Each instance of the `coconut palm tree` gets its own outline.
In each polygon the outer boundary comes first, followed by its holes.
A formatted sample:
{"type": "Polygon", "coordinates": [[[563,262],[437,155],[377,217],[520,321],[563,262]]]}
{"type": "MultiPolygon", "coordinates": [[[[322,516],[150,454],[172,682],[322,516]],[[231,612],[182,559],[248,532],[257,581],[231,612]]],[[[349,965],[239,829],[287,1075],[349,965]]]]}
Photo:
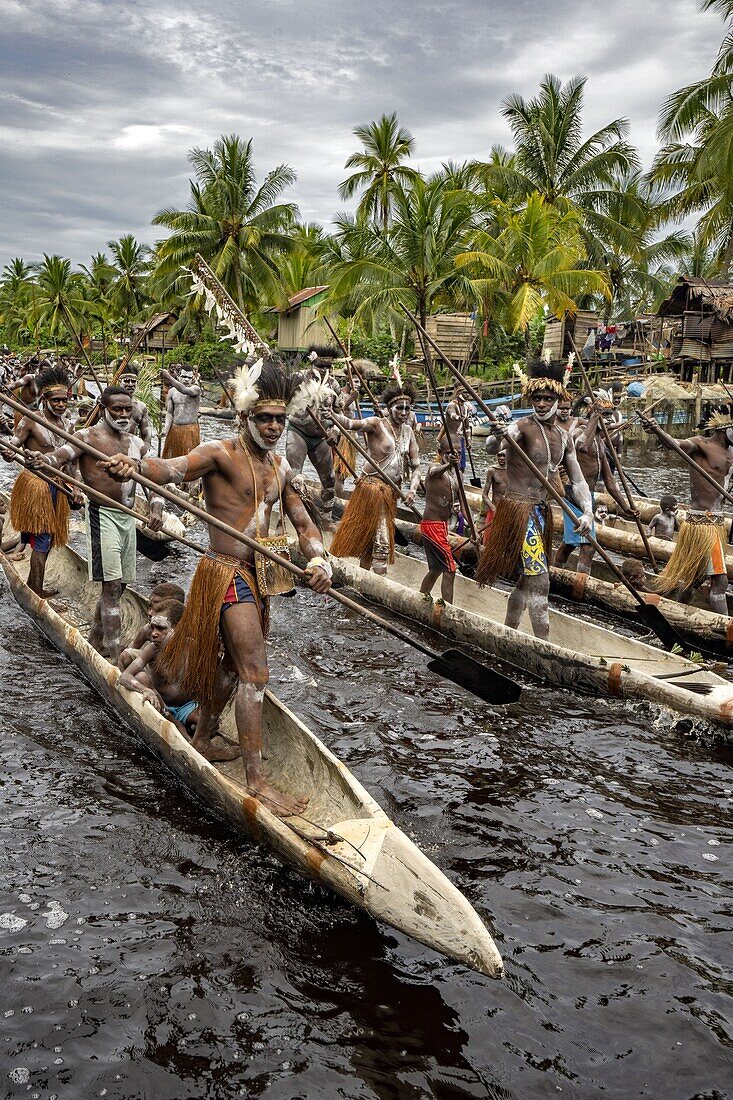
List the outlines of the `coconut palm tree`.
{"type": "Polygon", "coordinates": [[[503,226],[497,236],[481,231],[477,234],[472,249],[461,252],[456,258],[457,267],[469,277],[475,293],[482,301],[484,310],[509,332],[524,333],[528,351],[530,323],[548,309],[558,317],[567,311],[577,311],[580,296],[592,294],[607,297],[612,293],[606,272],[583,267],[584,256],[579,212],[571,207],[563,210],[537,192],[530,195],[522,209],[516,211],[510,206],[499,212],[497,222],[503,226]]]}
{"type": "Polygon", "coordinates": [[[55,340],[64,330],[80,344],[83,321],[93,307],[84,299],[84,281],[82,273],[71,271],[71,261],[60,256],[44,254],[43,261],[35,266],[35,286],[30,307],[29,316],[33,328],[44,327],[55,340]]]}
{"type": "MultiPolygon", "coordinates": [[[[701,212],[698,228],[702,242],[715,247],[719,258],[719,272],[723,278],[729,278],[733,258],[733,28],[723,43],[716,63],[709,77],[682,88],[670,96],[661,108],[658,126],[659,137],[666,143],[656,156],[652,169],[653,179],[675,190],[667,204],[668,213],[672,218],[681,219],[701,212]]],[[[708,0],[701,6],[719,10],[727,19],[733,19],[733,4],[723,0],[708,0]]]]}
{"type": "Polygon", "coordinates": [[[84,275],[84,296],[92,304],[94,316],[98,323],[103,345],[104,360],[107,364],[107,337],[119,317],[113,304],[113,288],[118,272],[104,252],[98,252],[92,256],[88,266],[82,265],[82,271],[84,275]]]}
{"type": "Polygon", "coordinates": [[[399,306],[404,305],[418,315],[424,327],[428,313],[439,306],[465,304],[476,300],[470,280],[456,268],[455,258],[464,248],[474,212],[465,192],[448,190],[439,176],[428,180],[416,174],[406,186],[397,184],[392,193],[392,218],[386,233],[377,223],[343,220],[338,224],[335,236],[344,258],[332,268],[332,301],[339,304],[342,299],[355,301],[355,315],[373,323],[385,315],[404,321],[399,306]]]}
{"type": "Polygon", "coordinates": [[[539,191],[548,202],[561,206],[570,201],[584,209],[592,206],[597,188],[607,185],[612,172],[637,167],[638,157],[635,150],[626,140],[628,121],[621,118],[613,120],[588,137],[583,139],[582,112],[586,77],[575,77],[564,86],[556,76],[548,74],[542,79],[538,96],[527,100],[517,94],[507,97],[502,104],[502,113],[510,124],[515,142],[514,164],[507,166],[499,164],[492,166],[492,174],[510,184],[516,192],[527,196],[539,191]]]}
{"type": "Polygon", "coordinates": [[[124,330],[128,336],[132,320],[139,315],[146,301],[145,283],[150,269],[150,247],[138,242],[132,234],[125,234],[118,241],[111,240],[106,243],[112,255],[112,266],[114,275],[109,292],[109,299],[122,322],[124,330]]]}
{"type": "Polygon", "coordinates": [[[344,168],[357,170],[339,185],[339,196],[345,200],[363,190],[357,209],[357,216],[361,219],[374,219],[380,221],[383,233],[387,230],[397,186],[407,186],[416,176],[415,170],[405,165],[404,160],[410,157],[414,149],[414,139],[410,132],[398,124],[397,116],[394,111],[391,115],[384,114],[376,121],[355,128],[353,134],[363,143],[363,149],[349,156],[344,168]]]}
{"type": "Polygon", "coordinates": [[[0,276],[0,321],[10,339],[17,340],[28,331],[28,310],[32,289],[32,271],[22,258],[15,257],[4,267],[0,276]]]}
{"type": "Polygon", "coordinates": [[[605,193],[604,218],[612,228],[590,257],[608,273],[612,294],[605,302],[605,319],[607,323],[611,317],[628,317],[650,309],[662,298],[667,284],[669,266],[680,262],[689,254],[691,243],[690,235],[682,231],[660,232],[660,226],[664,219],[664,193],[639,171],[625,173],[614,173],[609,190],[605,193]]]}
{"type": "Polygon", "coordinates": [[[165,226],[172,231],[171,236],[157,245],[157,279],[184,276],[180,268],[189,265],[196,253],[201,253],[240,307],[255,306],[260,298],[276,300],[279,288],[277,256],[293,247],[290,234],[298,212],[294,204],[277,201],[285,190],[295,182],[295,172],[284,163],[269,172],[262,183],[258,185],[253,161],[251,140],[245,142],[236,135],[222,136],[211,149],[192,149],[188,159],[194,168],[196,179],[190,181],[190,200],[187,210],[164,209],[154,217],[153,224],[165,226]]]}

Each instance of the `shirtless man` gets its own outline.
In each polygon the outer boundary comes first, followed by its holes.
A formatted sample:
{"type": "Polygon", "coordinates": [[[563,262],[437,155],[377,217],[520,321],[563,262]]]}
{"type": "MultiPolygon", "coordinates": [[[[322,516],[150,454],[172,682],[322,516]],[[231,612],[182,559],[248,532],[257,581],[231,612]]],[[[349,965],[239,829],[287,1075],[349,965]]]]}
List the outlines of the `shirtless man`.
{"type": "Polygon", "coordinates": [[[498,504],[505,495],[507,487],[506,456],[505,448],[497,452],[497,465],[490,467],[487,471],[482,492],[481,505],[479,520],[479,533],[485,546],[489,530],[495,515],[498,504]]]}
{"type": "MultiPolygon", "coordinates": [[[[606,490],[616,502],[618,514],[631,517],[638,516],[638,511],[629,509],[628,502],[619,489],[610,467],[604,438],[600,428],[601,417],[610,423],[613,412],[611,403],[600,396],[591,408],[588,421],[579,420],[571,434],[576,447],[576,455],[595,508],[594,495],[598,481],[602,480],[606,490]]],[[[594,548],[577,529],[568,515],[563,513],[564,532],[563,541],[556,554],[554,564],[562,567],[575,549],[579,548],[577,572],[590,574],[594,548]]],[[[571,486],[567,482],[563,484],[564,497],[577,518],[581,515],[574,497],[571,486]]],[[[596,534],[593,526],[590,534],[596,534]]]]}
{"type": "MultiPolygon", "coordinates": [[[[10,522],[20,534],[21,548],[29,544],[32,549],[27,585],[43,599],[50,599],[57,591],[43,588],[48,555],[53,545],[65,545],[68,540],[69,510],[69,497],[26,469],[20,473],[14,485],[10,502],[10,522]]],[[[61,438],[53,433],[54,425],[70,432],[70,418],[66,415],[69,399],[69,376],[63,368],[47,366],[38,376],[40,399],[40,411],[48,424],[47,428],[26,417],[21,417],[10,441],[14,446],[45,455],[53,452],[61,438]]],[[[16,457],[12,451],[0,449],[0,453],[5,461],[14,461],[16,457]]],[[[81,503],[81,495],[78,490],[69,491],[75,503],[81,503]]]]}
{"type": "Polygon", "coordinates": [[[172,720],[183,734],[189,734],[195,730],[200,715],[197,701],[189,699],[178,683],[172,682],[160,672],[157,660],[166,644],[172,638],[174,629],[180,621],[184,612],[184,604],[177,601],[169,601],[150,614],[150,639],[134,656],[118,680],[117,686],[140,693],[145,701],[172,720]]]}
{"type": "Polygon", "coordinates": [[[556,415],[556,422],[560,428],[569,433],[572,433],[578,423],[578,417],[572,415],[572,399],[569,397],[558,402],[558,407],[556,415]]]}
{"type": "Polygon", "coordinates": [[[423,518],[419,524],[429,569],[420,585],[420,592],[428,598],[439,576],[441,577],[441,598],[446,603],[452,603],[455,579],[456,566],[448,536],[448,524],[454,513],[458,496],[458,483],[456,469],[459,459],[451,456],[451,440],[445,435],[438,443],[438,460],[429,466],[425,479],[426,496],[423,518]]]}
{"type": "Polygon", "coordinates": [[[202,390],[197,376],[189,365],[181,364],[177,377],[165,368],[160,373],[161,379],[169,386],[166,398],[166,417],[164,427],[165,443],[163,453],[163,458],[174,458],[184,456],[200,444],[199,414],[202,390]]]}
{"type": "MultiPolygon", "coordinates": [[[[551,512],[544,488],[513,448],[507,444],[507,492],[499,503],[482,554],[476,578],[479,584],[492,584],[499,575],[511,580],[519,578],[508,602],[505,625],[517,629],[526,607],[536,637],[549,638],[548,596],[549,592],[549,557],[551,553],[551,512]]],[[[573,441],[555,422],[558,399],[568,395],[564,383],[565,364],[549,364],[539,361],[529,366],[527,375],[522,375],[522,398],[533,406],[533,414],[509,423],[502,419],[495,424],[486,448],[489,453],[497,453],[506,436],[513,438],[550,482],[561,464],[567,472],[574,496],[581,509],[578,527],[581,534],[589,530],[592,523],[591,497],[577,458],[573,441]]]]}
{"type": "MultiPolygon", "coordinates": [[[[470,448],[473,432],[471,421],[473,414],[473,408],[469,402],[465,392],[460,386],[455,389],[452,399],[445,407],[444,412],[447,429],[452,438],[460,440],[460,468],[461,472],[465,471],[467,460],[467,447],[470,448]]],[[[444,432],[442,428],[438,438],[442,439],[444,432]]]]}
{"type": "MultiPolygon", "coordinates": [[[[112,507],[100,505],[88,498],[85,507],[89,580],[102,582],[101,596],[98,601],[89,641],[99,652],[107,652],[112,663],[118,665],[120,651],[120,602],[125,586],[134,582],[136,573],[136,531],[134,518],[112,507]]],[[[80,429],[76,434],[80,440],[111,456],[124,454],[135,466],[145,452],[143,440],[129,434],[133,401],[121,386],[108,386],[101,394],[102,416],[93,427],[80,429]]],[[[91,488],[131,508],[136,484],[126,479],[122,482],[112,478],[96,460],[75,444],[67,442],[49,453],[30,452],[29,466],[44,461],[53,466],[61,467],[78,460],[81,479],[91,488]]],[[[150,500],[150,517],[147,522],[152,531],[162,527],[162,498],[155,496],[150,500]]]]}
{"type": "MultiPolygon", "coordinates": [[[[260,570],[248,546],[213,527],[209,529],[210,550],[200,561],[186,602],[186,611],[160,663],[160,674],[179,684],[188,699],[198,701],[201,711],[193,744],[209,760],[232,758],[232,747],[211,744],[221,713],[235,689],[235,715],[248,788],[274,813],[284,817],[302,812],[307,800],[282,791],[267,780],[262,763],[262,705],[268,674],[265,640],[268,620],[268,597],[262,590],[262,572],[270,579],[273,573],[266,561],[260,570]],[[224,663],[218,664],[220,643],[224,649],[224,663]]],[[[308,561],[309,587],[323,594],[330,586],[331,567],[325,559],[319,534],[292,483],[292,473],[286,462],[273,453],[285,427],[287,409],[294,397],[292,380],[276,358],[266,359],[257,382],[235,387],[239,434],[236,438],[203,443],[187,456],[169,460],[146,458],[139,464],[144,475],[160,485],[202,479],[207,511],[254,539],[267,539],[273,507],[279,501],[298,534],[300,548],[308,561]]],[[[139,465],[124,454],[116,454],[107,466],[114,478],[125,479],[139,465]]]]}
{"type": "MultiPolygon", "coordinates": [[[[689,467],[691,509],[681,526],[675,548],[662,573],[656,578],[655,590],[663,594],[674,594],[674,598],[686,603],[690,600],[693,592],[706,578],[710,579],[709,605],[711,610],[724,615],[728,615],[726,595],[728,580],[725,555],[726,535],[722,511],[723,497],[694,467],[689,467]]],[[[708,421],[707,428],[712,433],[674,441],[665,431],[652,429],[647,418],[641,417],[646,431],[657,436],[665,446],[676,443],[722,486],[726,485],[733,462],[733,416],[728,410],[716,412],[708,421]]]]}
{"type": "MultiPolygon", "coordinates": [[[[374,465],[366,461],[361,476],[344,512],[333,540],[331,550],[335,556],[359,557],[361,567],[385,576],[388,562],[394,561],[394,521],[396,509],[396,494],[379,475],[374,465]]],[[[332,419],[351,432],[364,432],[368,454],[397,485],[401,485],[404,457],[408,458],[411,477],[405,503],[413,504],[420,481],[419,448],[409,421],[416,394],[413,386],[409,382],[402,387],[394,383],[384,390],[380,402],[386,410],[386,416],[351,420],[336,412],[332,419]]]]}
{"type": "Polygon", "coordinates": [[[132,410],[130,434],[137,435],[142,439],[149,450],[151,445],[152,435],[147,407],[144,402],[136,398],[135,394],[138,378],[138,368],[132,364],[128,364],[119,379],[119,384],[129,395],[132,401],[132,410]]]}
{"type": "MultiPolygon", "coordinates": [[[[39,404],[40,386],[38,375],[41,371],[51,368],[52,364],[46,360],[40,361],[37,357],[33,357],[28,363],[26,373],[22,374],[18,371],[18,375],[9,387],[14,398],[32,410],[36,410],[39,404]]],[[[21,414],[14,410],[14,424],[16,428],[20,420],[21,414]]]]}
{"type": "MultiPolygon", "coordinates": [[[[334,504],[336,492],[336,477],[334,465],[334,455],[330,443],[336,441],[336,433],[325,433],[314,421],[307,409],[289,417],[286,441],[286,458],[294,474],[302,473],[306,459],[310,460],[321,484],[321,508],[326,528],[332,525],[334,504]]],[[[312,409],[323,423],[330,423],[332,411],[341,409],[341,388],[326,367],[334,360],[325,355],[326,349],[311,349],[309,356],[310,366],[295,376],[295,382],[299,385],[309,381],[320,383],[312,409]]]]}
{"type": "Polygon", "coordinates": [[[185,591],[181,586],[168,582],[162,582],[154,587],[149,595],[148,612],[148,622],[141,627],[133,640],[126,649],[121,652],[119,666],[122,670],[127,667],[132,659],[129,654],[142,648],[150,639],[150,631],[149,626],[150,616],[172,601],[185,604],[185,591]]]}

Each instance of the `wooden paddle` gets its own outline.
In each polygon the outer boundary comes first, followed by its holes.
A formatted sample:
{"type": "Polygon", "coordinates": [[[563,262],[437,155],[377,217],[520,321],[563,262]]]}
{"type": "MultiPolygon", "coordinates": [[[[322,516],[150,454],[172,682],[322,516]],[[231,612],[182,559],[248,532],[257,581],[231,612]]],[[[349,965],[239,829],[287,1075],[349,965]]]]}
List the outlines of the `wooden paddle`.
{"type": "MultiPolygon", "coordinates": [[[[601,412],[598,422],[601,428],[605,443],[614,462],[631,510],[636,513],[637,511],[626,475],[613,443],[612,438],[601,412]]],[[[659,574],[659,568],[648,538],[645,528],[638,514],[634,514],[634,520],[655,574],[659,574]]],[[[594,394],[583,360],[578,351],[572,335],[568,334],[589,397],[593,402],[594,394]]]]}
{"type": "MultiPolygon", "coordinates": [[[[638,615],[658,637],[667,650],[677,647],[682,651],[687,651],[691,648],[678,631],[654,605],[647,604],[640,592],[630,583],[613,560],[589,531],[584,536],[631,594],[638,605],[638,615]]],[[[419,320],[407,307],[402,306],[403,311],[440,357],[449,370],[476,402],[493,424],[498,423],[496,416],[474,388],[442,351],[421,325],[419,320]]],[[[506,434],[505,441],[527,466],[548,495],[554,500],[577,527],[578,519],[563,498],[511,435],[506,434]]]]}
{"type": "MultiPolygon", "coordinates": [[[[331,587],[326,595],[430,657],[430,668],[459,686],[465,687],[487,703],[503,703],[517,700],[521,694],[521,688],[516,682],[458,650],[450,649],[441,654],[429,649],[400,631],[382,618],[331,587]]],[[[253,551],[279,565],[301,580],[308,581],[311,577],[305,570],[201,508],[184,501],[173,493],[139,473],[132,472],[130,479],[186,510],[205,523],[247,546],[253,551]]],[[[110,457],[71,433],[55,428],[54,433],[103,464],[109,463],[110,457]]],[[[12,399],[0,394],[0,400],[40,423],[45,423],[41,417],[25,409],[12,399]]]]}

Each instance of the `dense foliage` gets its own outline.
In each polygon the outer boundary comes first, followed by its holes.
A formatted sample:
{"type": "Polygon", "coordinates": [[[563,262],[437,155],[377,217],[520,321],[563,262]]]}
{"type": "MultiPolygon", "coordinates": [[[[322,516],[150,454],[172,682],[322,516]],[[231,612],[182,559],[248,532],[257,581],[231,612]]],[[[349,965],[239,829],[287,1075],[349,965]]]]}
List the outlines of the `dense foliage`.
{"type": "Polygon", "coordinates": [[[51,347],[72,351],[91,342],[101,358],[119,354],[135,325],[164,310],[177,315],[175,332],[188,346],[166,358],[185,358],[208,371],[231,363],[231,351],[219,341],[199,300],[190,298],[186,267],[199,251],[234,298],[266,336],[275,331],[272,311],[299,291],[318,284],[330,287],[323,310],[339,318],[339,333],[353,354],[387,364],[395,354],[405,358],[415,351],[403,305],[425,318],[436,311],[466,311],[475,316],[482,370],[505,374],[512,360],[538,346],[545,315],[593,306],[609,321],[655,309],[680,272],[729,278],[733,262],[733,4],[728,0],[701,0],[701,7],[717,9],[728,27],[709,76],[674,93],[660,108],[660,149],[648,174],[643,173],[624,118],[613,119],[590,135],[583,127],[584,77],[566,82],[547,74],[534,97],[508,96],[501,106],[513,135],[513,149],[491,148],[485,161],[452,163],[428,177],[411,166],[416,140],[392,113],[353,130],[359,146],[347,159],[339,196],[356,201],[352,212],[339,215],[331,229],[300,222],[298,208],[288,197],[297,174],[285,163],[258,174],[251,142],[233,134],[220,137],[212,149],[193,149],[188,155],[193,171],[187,208],[158,211],[151,222],[169,233],[150,246],[128,234],[110,242],[78,271],[63,256],[47,255],[36,265],[14,258],[0,275],[0,338],[14,348],[51,347]],[[698,221],[691,234],[679,226],[693,215],[698,221]]]}

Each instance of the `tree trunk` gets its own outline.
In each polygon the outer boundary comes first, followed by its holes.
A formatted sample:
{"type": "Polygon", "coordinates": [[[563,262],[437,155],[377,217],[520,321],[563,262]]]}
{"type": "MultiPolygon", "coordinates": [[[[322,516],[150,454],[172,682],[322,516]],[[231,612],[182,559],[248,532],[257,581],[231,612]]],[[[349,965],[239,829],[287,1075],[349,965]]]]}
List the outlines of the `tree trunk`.
{"type": "Polygon", "coordinates": [[[729,281],[731,265],[733,264],[733,222],[729,228],[728,236],[722,258],[722,263],[720,277],[725,282],[729,281]]]}
{"type": "Polygon", "coordinates": [[[241,277],[241,273],[239,269],[239,265],[237,264],[234,269],[234,274],[237,303],[241,311],[244,312],[243,291],[241,277]]]}

